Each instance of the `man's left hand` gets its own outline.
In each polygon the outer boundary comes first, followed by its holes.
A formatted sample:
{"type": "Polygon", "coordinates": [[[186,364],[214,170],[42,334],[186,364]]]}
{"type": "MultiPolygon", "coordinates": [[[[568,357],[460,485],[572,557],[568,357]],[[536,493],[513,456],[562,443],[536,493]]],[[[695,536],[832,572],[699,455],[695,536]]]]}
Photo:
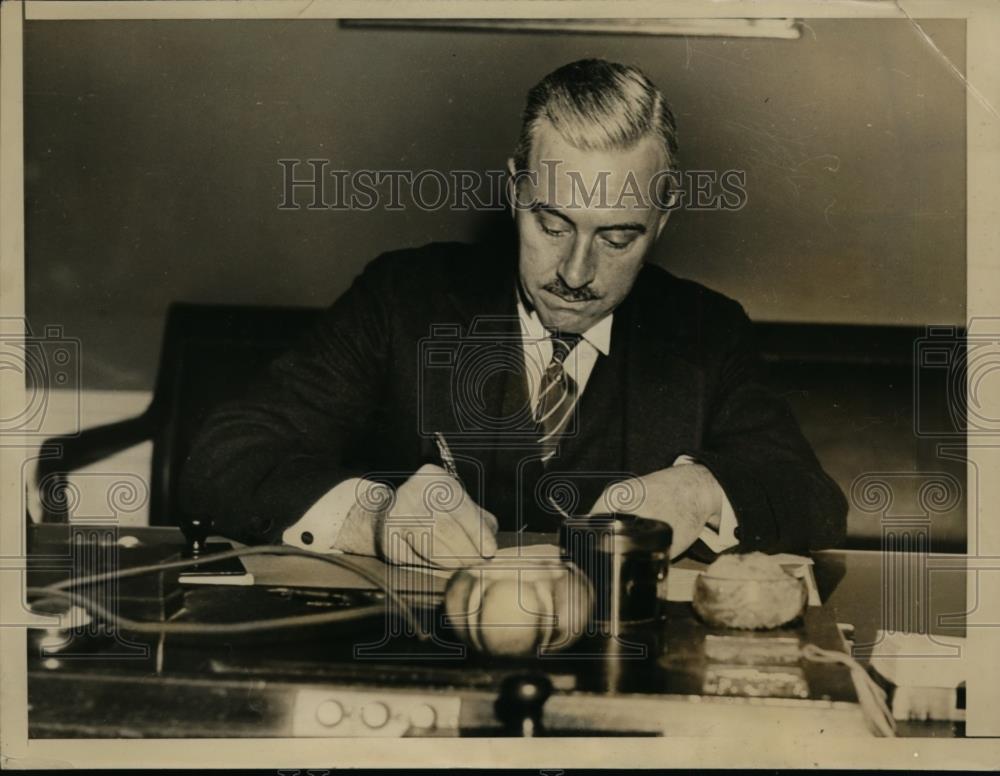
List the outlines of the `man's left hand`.
{"type": "Polygon", "coordinates": [[[670,555],[672,559],[683,553],[696,541],[705,527],[718,528],[725,496],[721,487],[709,470],[699,463],[675,466],[608,486],[591,509],[589,514],[623,512],[668,523],[672,528],[673,536],[670,555]]]}

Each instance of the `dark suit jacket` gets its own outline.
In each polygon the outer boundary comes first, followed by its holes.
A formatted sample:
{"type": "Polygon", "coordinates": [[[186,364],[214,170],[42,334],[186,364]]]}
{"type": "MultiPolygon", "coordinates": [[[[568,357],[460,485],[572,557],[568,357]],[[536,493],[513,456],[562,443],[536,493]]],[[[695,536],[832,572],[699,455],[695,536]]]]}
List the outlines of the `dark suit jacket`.
{"type": "Polygon", "coordinates": [[[276,361],[244,398],[215,411],[197,439],[180,485],[186,511],[212,517],[217,532],[247,542],[274,541],[332,486],[355,475],[399,484],[425,463],[440,463],[432,433],[443,432],[454,453],[463,482],[473,498],[499,517],[501,529],[555,530],[559,518],[547,503],[551,494],[570,510],[588,510],[608,484],[668,467],[684,453],[711,469],[738,515],[740,550],[801,551],[837,544],[844,538],[847,504],[837,485],[823,472],[785,402],[763,386],[748,318],[738,303],[653,265],[644,266],[630,295],[614,312],[610,354],[599,358],[557,456],[542,468],[531,420],[515,304],[516,262],[509,252],[459,244],[436,244],[386,254],[371,262],[297,347],[276,361]]]}

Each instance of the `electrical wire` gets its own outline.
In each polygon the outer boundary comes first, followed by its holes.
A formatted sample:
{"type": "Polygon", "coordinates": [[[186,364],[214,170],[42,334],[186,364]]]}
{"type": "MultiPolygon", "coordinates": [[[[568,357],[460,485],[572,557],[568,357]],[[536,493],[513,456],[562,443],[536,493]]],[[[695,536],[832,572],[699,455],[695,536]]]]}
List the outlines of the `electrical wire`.
{"type": "Polygon", "coordinates": [[[347,569],[376,586],[395,604],[419,640],[424,641],[430,638],[409,605],[378,575],[339,555],[328,555],[286,545],[265,545],[239,548],[196,558],[163,562],[72,578],[43,587],[28,587],[25,592],[28,596],[48,597],[72,602],[111,624],[140,633],[181,633],[238,634],[364,619],[386,609],[380,604],[330,612],[230,623],[166,622],[133,620],[113,613],[86,595],[67,591],[68,588],[177,569],[189,568],[228,559],[257,555],[288,555],[311,558],[347,569]]]}
{"type": "Polygon", "coordinates": [[[185,633],[210,634],[242,634],[260,631],[356,620],[365,618],[383,611],[384,607],[379,604],[331,612],[230,623],[168,622],[134,620],[116,614],[84,595],[62,591],[54,591],[44,588],[34,588],[28,587],[26,593],[43,594],[68,601],[83,607],[109,624],[132,632],[152,634],[181,634],[185,633]]]}
{"type": "Polygon", "coordinates": [[[845,666],[851,671],[861,708],[874,733],[881,737],[896,737],[896,723],[887,705],[885,692],[867,672],[861,664],[845,653],[821,648],[813,644],[805,644],[799,652],[807,660],[820,663],[837,663],[845,666]]]}

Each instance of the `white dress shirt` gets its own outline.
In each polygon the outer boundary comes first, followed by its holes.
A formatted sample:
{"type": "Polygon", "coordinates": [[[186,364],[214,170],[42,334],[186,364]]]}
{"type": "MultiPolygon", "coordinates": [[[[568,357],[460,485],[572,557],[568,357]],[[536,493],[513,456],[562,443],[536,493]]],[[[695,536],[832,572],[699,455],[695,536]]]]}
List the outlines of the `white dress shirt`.
{"type": "MultiPolygon", "coordinates": [[[[320,552],[339,552],[334,545],[350,510],[357,503],[358,489],[374,485],[359,478],[351,478],[335,486],[323,496],[294,524],[285,531],[282,538],[285,544],[308,548],[320,552]]],[[[552,356],[551,335],[543,325],[534,310],[528,311],[518,297],[517,308],[521,326],[523,352],[532,410],[536,408],[540,383],[552,356]]],[[[563,362],[564,371],[576,381],[578,397],[582,395],[598,358],[610,354],[613,312],[587,330],[563,362]]],[[[739,544],[735,534],[737,519],[728,498],[724,494],[720,525],[718,531],[706,526],[699,537],[712,550],[717,553],[739,544]]],[[[680,456],[672,462],[674,466],[696,463],[688,456],[680,456]]]]}

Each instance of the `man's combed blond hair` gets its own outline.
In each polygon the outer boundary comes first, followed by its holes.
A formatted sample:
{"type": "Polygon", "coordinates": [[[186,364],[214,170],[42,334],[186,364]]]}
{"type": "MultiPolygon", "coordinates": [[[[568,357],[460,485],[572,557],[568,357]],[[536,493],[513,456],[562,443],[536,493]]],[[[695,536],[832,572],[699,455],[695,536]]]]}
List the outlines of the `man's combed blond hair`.
{"type": "Polygon", "coordinates": [[[562,66],[548,75],[529,91],[522,119],[521,131],[513,159],[519,171],[526,170],[535,134],[541,122],[546,121],[571,145],[581,150],[619,150],[629,148],[648,135],[655,135],[662,142],[668,169],[674,169],[678,150],[675,119],[667,102],[658,88],[638,68],[600,59],[584,59],[562,66]]]}

